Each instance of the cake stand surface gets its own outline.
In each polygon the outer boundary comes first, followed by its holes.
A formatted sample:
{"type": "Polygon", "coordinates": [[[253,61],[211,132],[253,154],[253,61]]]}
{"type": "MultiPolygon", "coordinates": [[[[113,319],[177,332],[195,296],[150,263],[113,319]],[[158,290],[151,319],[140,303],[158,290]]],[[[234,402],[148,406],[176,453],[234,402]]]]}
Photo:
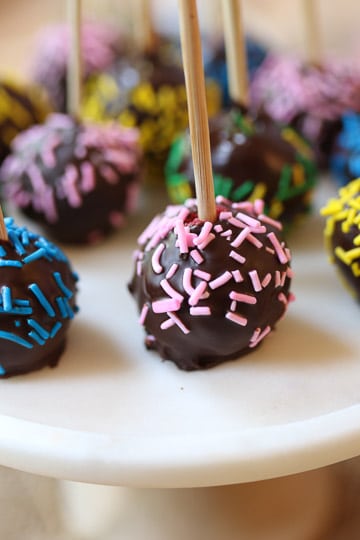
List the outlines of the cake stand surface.
{"type": "Polygon", "coordinates": [[[191,537],[223,540],[316,539],[334,514],[335,487],[327,469],[316,469],[360,454],[360,376],[358,320],[358,306],[339,282],[323,248],[323,220],[316,211],[335,190],[325,179],[317,190],[315,212],[295,229],[287,239],[293,253],[294,279],[292,289],[297,298],[275,332],[265,340],[262,346],[244,358],[201,372],[186,373],[144,349],[142,328],[138,325],[136,309],[126,287],[132,271],[131,253],[137,236],[154,212],[164,207],[166,199],[161,191],[142,201],[142,206],[126,228],[98,247],[64,248],[81,277],[78,303],[81,310],[69,333],[68,347],[57,368],[0,381],[0,463],[9,467],[66,480],[60,483],[66,522],[71,533],[82,538],[104,538],[104,531],[119,515],[122,538],[141,540],[191,537]],[[186,525],[175,534],[173,526],[180,512],[186,525]],[[265,530],[260,527],[260,519],[267,519],[269,500],[272,520],[265,530]],[[160,519],[165,510],[172,519],[160,519]],[[110,486],[128,486],[121,490],[110,486]]]}

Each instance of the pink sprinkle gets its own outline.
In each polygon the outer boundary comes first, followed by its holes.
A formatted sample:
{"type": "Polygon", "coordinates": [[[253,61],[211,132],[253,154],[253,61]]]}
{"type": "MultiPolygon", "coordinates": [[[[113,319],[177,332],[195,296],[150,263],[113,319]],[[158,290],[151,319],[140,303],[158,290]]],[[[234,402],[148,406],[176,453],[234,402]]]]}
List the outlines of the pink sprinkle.
{"type": "Polygon", "coordinates": [[[85,193],[90,192],[95,189],[96,181],[94,168],[91,163],[90,163],[86,161],[82,163],[81,163],[80,167],[81,173],[81,190],[85,193]]]}
{"type": "Polygon", "coordinates": [[[241,221],[235,217],[232,217],[228,219],[228,222],[232,225],[243,230],[246,225],[243,221],[241,221]]]}
{"type": "Polygon", "coordinates": [[[214,230],[218,233],[221,233],[223,230],[223,228],[221,224],[218,224],[214,226],[214,230]]]}
{"type": "Polygon", "coordinates": [[[175,229],[175,234],[176,232],[178,238],[179,246],[180,253],[188,253],[188,247],[186,231],[184,225],[183,221],[179,219],[176,220],[175,229]]]}
{"type": "Polygon", "coordinates": [[[224,285],[231,279],[232,279],[232,275],[231,272],[227,271],[225,271],[225,272],[215,279],[208,283],[211,289],[215,289],[220,287],[224,285]]]}
{"type": "Polygon", "coordinates": [[[243,221],[243,222],[251,227],[256,227],[260,225],[260,223],[258,220],[251,217],[246,214],[242,213],[243,212],[238,212],[236,216],[238,219],[243,221]]]}
{"type": "Polygon", "coordinates": [[[166,320],[160,325],[160,328],[163,330],[165,330],[175,325],[175,322],[170,318],[166,320]]]}
{"type": "Polygon", "coordinates": [[[204,260],[204,259],[200,253],[197,249],[192,249],[190,252],[190,254],[193,259],[196,263],[200,265],[204,260]]]}
{"type": "Polygon", "coordinates": [[[115,228],[120,228],[124,223],[124,216],[121,212],[117,211],[111,211],[109,215],[109,221],[111,225],[115,228]]]}
{"type": "Polygon", "coordinates": [[[48,139],[45,143],[43,151],[41,155],[42,158],[46,167],[51,169],[51,168],[55,167],[56,163],[56,158],[54,150],[60,143],[60,139],[54,133],[53,136],[48,138],[48,139]]]}
{"type": "Polygon", "coordinates": [[[166,279],[168,279],[168,280],[172,278],[176,272],[178,268],[178,264],[175,263],[174,262],[168,271],[166,275],[166,279]]]}
{"type": "Polygon", "coordinates": [[[149,306],[146,304],[144,304],[140,314],[139,321],[140,324],[144,326],[145,320],[149,310],[149,306]]]}
{"type": "Polygon", "coordinates": [[[210,221],[206,221],[203,225],[201,230],[197,238],[194,239],[194,243],[195,245],[199,245],[206,241],[208,236],[212,229],[213,225],[210,221]]]}
{"type": "Polygon", "coordinates": [[[279,270],[276,270],[275,273],[275,287],[280,287],[281,285],[281,274],[279,270]]]}
{"type": "Polygon", "coordinates": [[[203,242],[200,243],[202,244],[198,244],[198,247],[201,249],[205,249],[205,248],[211,241],[215,239],[215,235],[213,233],[209,233],[203,242]]]}
{"type": "Polygon", "coordinates": [[[279,241],[276,236],[273,232],[267,234],[267,236],[272,244],[275,250],[277,256],[279,260],[282,264],[286,264],[288,261],[288,259],[284,251],[281,246],[279,241]]]}
{"type": "Polygon", "coordinates": [[[225,237],[230,237],[233,233],[232,234],[232,230],[229,229],[221,233],[221,236],[227,238],[225,237]]]}
{"type": "Polygon", "coordinates": [[[205,306],[199,307],[201,306],[197,307],[191,307],[190,310],[190,315],[195,316],[207,316],[211,315],[211,311],[209,307],[205,306]]]}
{"type": "Polygon", "coordinates": [[[227,319],[241,326],[246,326],[248,321],[247,320],[246,318],[230,311],[228,311],[225,316],[227,319]]]}
{"type": "Polygon", "coordinates": [[[275,251],[271,248],[267,246],[266,246],[265,250],[270,253],[270,254],[275,255],[275,251]]]}
{"type": "Polygon", "coordinates": [[[137,269],[137,275],[140,276],[141,276],[142,272],[142,262],[143,261],[139,260],[136,265],[137,269]]]}
{"type": "Polygon", "coordinates": [[[256,248],[260,249],[263,245],[261,241],[256,238],[256,237],[251,234],[248,234],[246,238],[249,242],[253,244],[256,248]]]}
{"type": "Polygon", "coordinates": [[[193,273],[194,273],[195,276],[206,281],[209,281],[211,278],[211,274],[207,272],[197,269],[195,269],[193,273]]]}
{"type": "Polygon", "coordinates": [[[249,227],[245,227],[238,235],[231,244],[231,246],[237,248],[240,246],[250,233],[250,229],[249,227]]]}
{"type": "Polygon", "coordinates": [[[232,270],[232,275],[235,281],[236,282],[238,283],[243,281],[243,279],[244,279],[239,270],[234,270],[233,272],[232,270]]]}
{"type": "Polygon", "coordinates": [[[221,211],[219,215],[219,219],[222,221],[227,221],[231,218],[233,217],[232,212],[226,211],[221,211]]]}
{"type": "Polygon", "coordinates": [[[253,348],[254,347],[268,334],[270,333],[272,327],[268,326],[263,330],[264,331],[260,333],[260,329],[256,329],[251,339],[250,340],[249,347],[253,348]]]}
{"type": "Polygon", "coordinates": [[[284,286],[287,275],[286,271],[284,272],[282,272],[281,276],[280,285],[283,287],[284,286]]]}
{"type": "Polygon", "coordinates": [[[169,298],[171,299],[164,299],[152,302],[152,309],[154,313],[166,313],[170,311],[177,311],[179,310],[181,305],[181,301],[177,299],[173,298],[169,298]]]}
{"type": "Polygon", "coordinates": [[[288,298],[288,302],[294,302],[296,299],[295,295],[291,292],[290,291],[288,298]]]}
{"type": "Polygon", "coordinates": [[[118,183],[119,181],[119,175],[111,166],[106,164],[102,164],[99,169],[101,176],[109,183],[113,185],[118,183]]]}
{"type": "Polygon", "coordinates": [[[256,292],[258,292],[262,290],[262,286],[259,278],[257,270],[253,270],[249,272],[248,273],[248,274],[252,282],[253,287],[256,292]]]}
{"type": "Polygon", "coordinates": [[[245,263],[246,259],[246,258],[236,252],[232,250],[229,255],[229,256],[235,260],[239,263],[241,264],[245,263]]]}
{"type": "Polygon", "coordinates": [[[287,305],[288,301],[284,293],[282,291],[278,296],[278,300],[286,305],[287,305]]]}
{"type": "Polygon", "coordinates": [[[184,298],[179,292],[174,289],[166,279],[163,279],[160,283],[160,285],[165,292],[172,298],[179,300],[181,302],[182,302],[184,298]]]}
{"type": "Polygon", "coordinates": [[[199,301],[202,297],[206,290],[207,286],[207,282],[203,281],[199,283],[199,284],[194,290],[190,297],[189,296],[188,302],[190,306],[196,306],[199,301]]]}
{"type": "Polygon", "coordinates": [[[188,334],[190,331],[182,322],[174,313],[168,312],[167,314],[172,321],[177,325],[184,334],[188,334]]]}
{"type": "Polygon", "coordinates": [[[254,209],[255,213],[259,215],[260,213],[261,215],[264,210],[264,206],[265,204],[263,200],[261,199],[256,199],[254,202],[254,209]]]}
{"type": "Polygon", "coordinates": [[[157,228],[158,225],[161,220],[160,216],[155,216],[149,224],[137,239],[138,244],[141,245],[145,244],[145,242],[149,240],[157,228]]]}
{"type": "Polygon", "coordinates": [[[242,210],[246,212],[252,213],[253,211],[253,203],[249,201],[241,201],[243,202],[234,203],[232,204],[232,208],[239,210],[242,210]]]}
{"type": "Polygon", "coordinates": [[[28,166],[27,171],[28,176],[32,184],[34,191],[38,191],[41,192],[46,186],[43,176],[39,168],[33,163],[28,166]]]}
{"type": "Polygon", "coordinates": [[[157,247],[154,252],[151,259],[153,271],[157,274],[159,274],[163,272],[163,268],[160,263],[160,259],[163,252],[165,248],[165,244],[161,243],[157,247]]]}
{"type": "Polygon", "coordinates": [[[261,214],[257,217],[263,222],[273,226],[273,227],[279,229],[277,230],[282,230],[282,225],[279,221],[275,220],[264,214],[261,214]]]}
{"type": "Polygon", "coordinates": [[[248,304],[256,304],[257,300],[255,296],[249,295],[242,293],[238,293],[235,291],[231,291],[229,295],[229,296],[231,300],[235,300],[236,302],[240,302],[248,304]]]}
{"type": "Polygon", "coordinates": [[[230,307],[230,311],[235,312],[237,308],[237,303],[234,299],[231,303],[230,307]]]}
{"type": "Polygon", "coordinates": [[[271,281],[272,277],[270,273],[267,273],[265,277],[261,283],[262,287],[264,288],[269,285],[270,281],[271,281]]]}
{"type": "Polygon", "coordinates": [[[76,184],[78,177],[78,173],[77,169],[74,164],[69,164],[66,168],[62,183],[64,190],[66,196],[71,207],[80,207],[82,203],[82,199],[77,189],[76,184]]]}
{"type": "Polygon", "coordinates": [[[190,268],[185,268],[183,274],[183,287],[186,293],[190,296],[191,296],[194,291],[194,288],[191,283],[192,275],[192,269],[190,268]]]}

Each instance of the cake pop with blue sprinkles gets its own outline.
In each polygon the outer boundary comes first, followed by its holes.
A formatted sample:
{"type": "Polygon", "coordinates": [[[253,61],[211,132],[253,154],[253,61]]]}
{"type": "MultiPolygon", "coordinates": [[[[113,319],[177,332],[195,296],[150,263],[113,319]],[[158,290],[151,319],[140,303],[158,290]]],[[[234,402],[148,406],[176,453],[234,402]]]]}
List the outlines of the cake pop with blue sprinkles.
{"type": "Polygon", "coordinates": [[[0,377],[5,378],[38,370],[46,366],[55,367],[65,349],[67,331],[78,309],[76,302],[78,275],[74,272],[68,259],[61,249],[42,236],[16,224],[12,217],[1,220],[2,230],[0,241],[0,377]]]}

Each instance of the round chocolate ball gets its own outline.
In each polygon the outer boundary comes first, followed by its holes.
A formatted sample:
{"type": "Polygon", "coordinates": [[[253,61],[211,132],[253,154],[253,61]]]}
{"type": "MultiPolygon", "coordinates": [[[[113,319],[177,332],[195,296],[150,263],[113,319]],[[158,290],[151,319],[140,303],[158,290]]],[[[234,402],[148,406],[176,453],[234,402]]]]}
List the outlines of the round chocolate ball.
{"type": "Polygon", "coordinates": [[[234,359],[254,349],[273,329],[277,321],[283,316],[292,297],[290,290],[292,271],[290,266],[291,254],[281,236],[281,224],[263,214],[263,201],[234,203],[218,196],[216,205],[217,217],[213,223],[201,221],[198,217],[195,200],[187,200],[184,205],[167,207],[163,214],[156,216],[139,238],[135,259],[135,269],[129,288],[135,300],[140,313],[140,321],[146,333],[145,343],[147,348],[156,350],[162,358],[173,361],[182,370],[205,369],[228,360],[234,359]]]}

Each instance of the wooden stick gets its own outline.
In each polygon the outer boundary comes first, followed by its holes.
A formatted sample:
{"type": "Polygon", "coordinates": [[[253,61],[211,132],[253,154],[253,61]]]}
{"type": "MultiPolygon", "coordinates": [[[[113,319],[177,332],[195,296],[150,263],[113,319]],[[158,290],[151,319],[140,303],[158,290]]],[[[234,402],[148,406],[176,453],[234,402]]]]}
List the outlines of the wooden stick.
{"type": "Polygon", "coordinates": [[[187,98],[189,118],[190,133],[196,192],[198,207],[198,215],[201,220],[208,221],[214,221],[216,217],[216,209],[210,147],[210,141],[206,99],[204,74],[200,33],[196,4],[196,0],[179,0],[180,32],[187,98]]]}
{"type": "Polygon", "coordinates": [[[224,34],[226,55],[229,84],[229,93],[233,102],[246,106],[249,104],[249,90],[247,66],[246,44],[243,27],[241,4],[241,0],[222,0],[223,15],[224,21],[224,34]]]}
{"type": "Polygon", "coordinates": [[[139,53],[149,53],[153,52],[156,46],[156,35],[153,26],[151,4],[150,0],[131,0],[130,4],[132,7],[134,45],[139,53]]]}
{"type": "Polygon", "coordinates": [[[321,43],[318,20],[316,12],[316,0],[302,0],[303,7],[304,27],[305,42],[307,58],[308,62],[315,65],[320,65],[322,60],[321,43]]]}
{"type": "Polygon", "coordinates": [[[8,236],[7,231],[4,220],[3,212],[1,206],[0,207],[0,240],[4,241],[8,241],[8,236]]]}
{"type": "Polygon", "coordinates": [[[68,114],[78,117],[80,112],[81,99],[82,79],[81,43],[81,0],[67,0],[67,16],[70,34],[69,47],[67,81],[67,110],[68,114]]]}

